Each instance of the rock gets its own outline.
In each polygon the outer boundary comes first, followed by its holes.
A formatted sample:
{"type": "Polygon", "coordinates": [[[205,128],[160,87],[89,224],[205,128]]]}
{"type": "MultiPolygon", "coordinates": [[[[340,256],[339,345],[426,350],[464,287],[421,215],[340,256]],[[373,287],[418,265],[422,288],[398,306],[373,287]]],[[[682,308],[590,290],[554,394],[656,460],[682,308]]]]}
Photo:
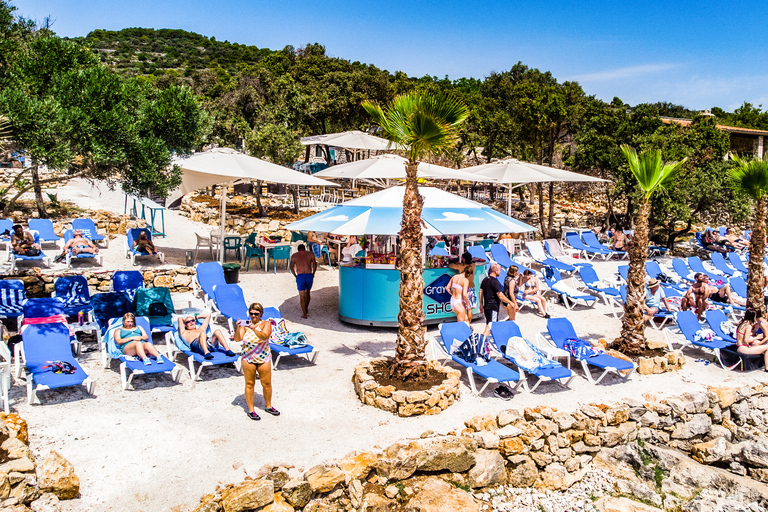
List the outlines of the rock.
{"type": "Polygon", "coordinates": [[[359,509],[362,512],[394,512],[397,506],[395,500],[390,500],[385,497],[375,493],[366,493],[362,500],[362,504],[359,509]]]}
{"type": "Polygon", "coordinates": [[[7,414],[3,413],[0,416],[3,421],[8,431],[9,437],[17,438],[25,444],[29,443],[27,422],[24,419],[20,418],[18,414],[14,413],[7,414]]]}
{"type": "Polygon", "coordinates": [[[338,484],[345,480],[345,476],[341,469],[335,465],[319,465],[310,469],[305,473],[304,477],[310,485],[313,492],[320,493],[327,492],[331,490],[338,484]]]}
{"type": "Polygon", "coordinates": [[[532,460],[528,459],[511,469],[508,469],[507,473],[509,485],[516,487],[530,487],[536,482],[538,475],[538,470],[535,464],[532,460]]]}
{"type": "Polygon", "coordinates": [[[630,499],[629,498],[605,496],[598,499],[594,506],[601,512],[659,512],[659,509],[630,499]]]}
{"type": "Polygon", "coordinates": [[[692,457],[699,462],[706,464],[710,464],[722,460],[728,451],[728,444],[724,438],[720,437],[711,441],[695,444],[692,448],[692,457]]]}
{"type": "Polygon", "coordinates": [[[494,433],[486,431],[480,431],[472,434],[472,438],[476,441],[479,448],[490,449],[498,450],[499,444],[499,436],[494,433]]]}
{"type": "Polygon", "coordinates": [[[4,450],[8,452],[8,458],[15,459],[26,458],[34,462],[34,458],[28,446],[23,442],[20,439],[11,437],[6,440],[0,445],[0,449],[4,450]]]}
{"type": "Polygon", "coordinates": [[[332,506],[321,499],[313,499],[304,507],[303,512],[337,512],[338,509],[336,507],[332,506]]]}
{"type": "Polygon", "coordinates": [[[347,455],[338,461],[338,465],[344,475],[344,480],[347,485],[353,480],[362,480],[366,478],[370,472],[376,465],[378,461],[378,457],[375,453],[366,451],[356,451],[347,455]]]}
{"type": "Polygon", "coordinates": [[[363,483],[359,480],[352,480],[348,485],[348,493],[352,506],[357,509],[361,506],[363,498],[363,483]]]}
{"type": "Polygon", "coordinates": [[[281,492],[283,496],[289,504],[295,508],[303,508],[309,501],[312,495],[312,488],[310,484],[303,480],[294,479],[285,484],[281,492]]]}
{"type": "Polygon", "coordinates": [[[235,485],[229,486],[222,491],[222,495],[221,504],[224,512],[240,512],[264,506],[274,501],[274,485],[272,481],[260,479],[262,480],[247,480],[235,485]]]}
{"type": "Polygon", "coordinates": [[[285,484],[290,478],[287,471],[284,469],[278,469],[270,472],[263,477],[273,482],[274,490],[276,492],[280,491],[285,484]]]}
{"type": "Polygon", "coordinates": [[[221,507],[218,501],[211,499],[206,501],[205,501],[193,510],[193,512],[221,512],[221,507]]]}
{"type": "Polygon", "coordinates": [[[544,436],[548,436],[555,433],[558,433],[558,427],[556,423],[550,420],[544,418],[534,421],[534,426],[542,432],[544,436]]]}
{"type": "Polygon", "coordinates": [[[568,430],[574,427],[576,421],[573,416],[565,412],[556,412],[553,416],[553,421],[557,424],[559,431],[563,431],[568,430]]]}
{"type": "Polygon", "coordinates": [[[620,493],[634,496],[646,502],[650,502],[657,506],[661,506],[663,503],[661,496],[654,491],[647,485],[645,483],[619,479],[616,485],[620,493]]]}
{"type": "Polygon", "coordinates": [[[495,418],[491,415],[486,415],[484,416],[476,416],[469,420],[470,421],[465,421],[465,425],[469,428],[473,429],[477,432],[484,431],[494,431],[498,430],[498,426],[495,418]]]}
{"type": "Polygon", "coordinates": [[[536,488],[548,490],[564,490],[570,485],[569,480],[569,474],[563,465],[556,463],[552,463],[539,475],[539,479],[535,485],[536,488]]]}
{"type": "Polygon", "coordinates": [[[11,489],[10,497],[17,498],[20,503],[29,503],[39,498],[41,494],[39,489],[25,480],[19,483],[11,489]]]}
{"type": "MultiPolygon", "coordinates": [[[[19,482],[11,482],[8,475],[0,475],[0,498],[6,498],[10,495],[11,487],[14,484],[19,482]]],[[[21,480],[17,480],[19,481],[23,480],[23,477],[21,480]]]]}
{"type": "Polygon", "coordinates": [[[21,472],[34,471],[35,467],[34,463],[28,458],[24,457],[24,458],[10,460],[10,461],[0,465],[0,474],[7,474],[13,472],[21,472]]]}
{"type": "Polygon", "coordinates": [[[500,411],[497,417],[498,426],[502,428],[506,426],[517,422],[523,420],[523,415],[520,410],[514,409],[500,411]]]}
{"type": "Polygon", "coordinates": [[[499,485],[506,483],[507,479],[507,474],[504,459],[497,450],[478,450],[475,454],[476,463],[470,470],[467,476],[470,487],[475,488],[487,487],[499,485]]]}
{"type": "Polygon", "coordinates": [[[697,435],[702,435],[707,433],[712,424],[711,419],[707,414],[695,414],[691,416],[689,421],[677,424],[671,435],[672,439],[689,439],[697,435]]]}
{"type": "Polygon", "coordinates": [[[475,453],[477,449],[477,443],[472,439],[467,437],[447,436],[439,436],[431,438],[414,440],[409,442],[398,442],[386,448],[382,454],[379,463],[379,473],[388,479],[403,480],[411,476],[416,470],[425,471],[435,471],[446,470],[454,472],[462,472],[467,470],[475,464],[475,453]]]}
{"type": "Polygon", "coordinates": [[[459,510],[463,512],[481,511],[480,506],[470,494],[438,478],[429,478],[425,482],[420,491],[415,494],[403,509],[406,512],[451,512],[459,510]]]}
{"type": "Polygon", "coordinates": [[[768,438],[762,437],[742,442],[737,446],[741,448],[740,456],[741,461],[757,467],[768,468],[768,438]]]}
{"type": "Polygon", "coordinates": [[[518,455],[523,454],[528,452],[529,446],[519,437],[509,438],[501,439],[499,443],[499,449],[501,453],[505,456],[518,455]]]}
{"type": "Polygon", "coordinates": [[[394,485],[389,485],[384,489],[384,493],[388,498],[392,499],[396,498],[399,494],[399,488],[394,485]]]}
{"type": "Polygon", "coordinates": [[[46,493],[36,500],[29,504],[33,512],[59,512],[59,500],[54,494],[50,493],[46,493]]]}
{"type": "Polygon", "coordinates": [[[281,493],[275,493],[273,502],[267,505],[260,509],[260,512],[294,512],[294,508],[289,504],[287,502],[281,493]]]}
{"type": "Polygon", "coordinates": [[[75,473],[72,465],[63,457],[55,451],[51,451],[49,455],[37,467],[37,472],[38,486],[43,493],[49,492],[64,500],[75,498],[79,493],[80,480],[75,473]]]}
{"type": "Polygon", "coordinates": [[[706,392],[700,391],[695,392],[688,392],[683,394],[681,398],[683,401],[685,413],[696,414],[705,413],[709,408],[709,400],[706,392]]]}
{"type": "Polygon", "coordinates": [[[629,420],[629,407],[623,404],[617,405],[610,408],[605,411],[606,423],[609,425],[617,425],[621,423],[625,422],[629,420]]]}

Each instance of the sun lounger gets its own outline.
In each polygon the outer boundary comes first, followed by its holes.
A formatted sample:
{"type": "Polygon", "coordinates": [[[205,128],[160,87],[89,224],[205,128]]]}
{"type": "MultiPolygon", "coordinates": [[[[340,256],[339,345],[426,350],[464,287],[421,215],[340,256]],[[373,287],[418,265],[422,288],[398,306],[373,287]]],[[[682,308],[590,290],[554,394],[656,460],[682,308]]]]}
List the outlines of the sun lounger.
{"type": "Polygon", "coordinates": [[[10,260],[10,252],[12,251],[11,240],[11,236],[13,232],[13,225],[16,223],[11,219],[7,218],[5,219],[0,219],[0,243],[3,243],[6,247],[8,260],[10,260]]]}
{"type": "MultiPolygon", "coordinates": [[[[107,356],[105,368],[109,366],[110,359],[116,359],[120,361],[120,372],[123,391],[132,387],[132,380],[136,375],[169,374],[175,382],[179,382],[181,373],[180,369],[170,360],[160,355],[152,361],[150,365],[146,365],[137,358],[125,356],[115,343],[115,331],[122,328],[122,318],[113,318],[105,336],[106,344],[103,351],[107,356]]],[[[151,333],[149,320],[145,317],[136,315],[135,325],[142,327],[151,340],[151,333]]]]}
{"type": "MultiPolygon", "coordinates": [[[[526,298],[522,290],[518,290],[516,297],[517,301],[522,303],[522,305],[527,305],[538,311],[538,305],[535,301],[526,298]]],[[[507,269],[502,269],[500,274],[497,278],[503,289],[505,280],[507,275],[507,269]]]]}
{"type": "Polygon", "coordinates": [[[17,318],[22,315],[24,302],[26,301],[25,286],[23,281],[16,279],[2,279],[0,282],[0,318],[17,318]]]}
{"type": "Polygon", "coordinates": [[[584,231],[580,234],[582,239],[586,245],[595,249],[600,249],[604,251],[608,252],[612,255],[618,256],[622,258],[628,258],[628,253],[625,251],[615,250],[600,243],[593,231],[584,231]]]}
{"type": "Polygon", "coordinates": [[[557,239],[546,239],[544,242],[544,246],[552,258],[553,258],[559,261],[573,265],[579,263],[583,265],[591,265],[591,264],[574,256],[574,255],[578,256],[579,251],[571,248],[564,249],[557,239]]]}
{"type": "Polygon", "coordinates": [[[69,330],[66,325],[59,323],[46,323],[25,325],[21,332],[23,356],[25,362],[28,404],[40,403],[37,393],[38,390],[55,389],[83,384],[90,395],[93,389],[93,382],[72,355],[69,330]],[[66,372],[56,373],[56,365],[60,361],[66,372]]]}
{"type": "Polygon", "coordinates": [[[727,254],[730,263],[734,268],[736,270],[740,272],[746,276],[748,273],[748,268],[746,267],[744,262],[738,254],[734,252],[731,252],[727,254]]]}
{"type": "Polygon", "coordinates": [[[468,246],[467,250],[474,259],[481,259],[485,263],[477,263],[483,265],[484,269],[484,273],[487,273],[489,266],[489,260],[487,256],[484,248],[480,245],[468,246]]]}
{"type": "Polygon", "coordinates": [[[503,322],[492,322],[490,328],[492,337],[498,351],[503,358],[513,363],[517,367],[520,374],[522,386],[526,391],[533,392],[543,382],[552,381],[556,382],[564,387],[568,387],[574,376],[572,371],[557,363],[549,367],[544,367],[532,368],[525,370],[518,362],[521,356],[508,345],[509,338],[518,337],[524,340],[528,345],[533,346],[531,343],[523,338],[518,325],[513,321],[505,321],[503,322]],[[529,388],[526,377],[526,371],[532,375],[538,379],[533,386],[529,388]]]}
{"type": "MultiPolygon", "coordinates": [[[[274,353],[273,357],[272,368],[276,369],[280,360],[284,356],[304,356],[310,363],[314,364],[319,353],[317,349],[308,343],[302,347],[290,347],[270,339],[270,350],[274,353]]],[[[273,323],[273,335],[275,334],[276,326],[283,320],[278,308],[273,307],[265,307],[262,316],[262,320],[271,320],[273,323]]]]}
{"type": "Polygon", "coordinates": [[[152,241],[152,234],[150,229],[146,228],[131,228],[126,234],[125,248],[126,258],[130,258],[132,265],[136,266],[136,258],[141,257],[158,258],[161,264],[164,263],[164,253],[157,251],[155,255],[151,254],[148,252],[141,251],[136,247],[134,247],[134,243],[139,237],[142,232],[146,233],[149,240],[152,241]]]}
{"type": "Polygon", "coordinates": [[[213,300],[213,291],[215,286],[227,284],[224,278],[224,274],[221,262],[207,262],[196,264],[196,275],[193,281],[193,286],[196,296],[199,289],[203,292],[203,299],[206,304],[210,304],[213,300]]]}
{"type": "Polygon", "coordinates": [[[144,287],[144,281],[142,273],[139,271],[117,271],[113,273],[112,282],[112,291],[117,292],[125,292],[131,301],[133,301],[136,290],[144,287]]]}
{"type": "Polygon", "coordinates": [[[685,260],[678,258],[672,258],[672,267],[674,271],[679,277],[681,279],[688,282],[693,283],[695,282],[693,275],[685,260]]]}
{"type": "Polygon", "coordinates": [[[40,243],[54,242],[61,250],[63,248],[64,242],[63,238],[55,234],[53,225],[51,219],[29,219],[28,224],[29,230],[38,232],[40,243]]]}
{"type": "Polygon", "coordinates": [[[524,243],[530,255],[537,263],[565,272],[572,272],[576,271],[576,267],[572,265],[558,261],[558,260],[548,257],[544,250],[542,242],[538,241],[532,241],[524,243]]]}
{"type": "Polygon", "coordinates": [[[705,318],[711,330],[715,332],[716,335],[726,342],[736,343],[737,341],[735,337],[723,331],[721,326],[723,322],[729,322],[728,318],[723,310],[709,310],[705,312],[705,318]]]}
{"type": "Polygon", "coordinates": [[[249,320],[248,307],[245,301],[242,289],[238,284],[222,284],[214,286],[213,299],[213,303],[216,313],[227,318],[230,333],[234,334],[236,322],[240,320],[249,320]]]}
{"type": "Polygon", "coordinates": [[[492,244],[490,249],[490,253],[493,260],[505,269],[507,269],[514,264],[508,253],[506,247],[500,244],[492,244]]]}
{"type": "Polygon", "coordinates": [[[58,277],[54,284],[54,296],[62,300],[64,310],[64,314],[68,316],[75,316],[82,311],[87,321],[91,321],[93,317],[92,311],[91,298],[87,281],[85,277],[80,275],[58,277]]]}
{"type": "MultiPolygon", "coordinates": [[[[636,364],[603,353],[596,355],[580,360],[583,369],[588,380],[593,384],[599,384],[607,374],[613,373],[626,380],[633,373],[636,368],[636,364]],[[604,371],[596,380],[592,377],[590,367],[591,365],[604,371]],[[619,373],[628,369],[626,376],[619,373]]],[[[570,321],[566,318],[552,318],[547,320],[547,328],[551,339],[557,348],[564,350],[564,343],[570,339],[579,339],[570,321]]]]}
{"type": "Polygon", "coordinates": [[[596,303],[597,299],[592,295],[583,293],[563,280],[559,271],[550,267],[545,267],[543,274],[543,279],[549,288],[556,293],[560,295],[563,303],[567,309],[572,309],[576,302],[583,301],[585,305],[593,307],[596,303]],[[547,274],[552,275],[549,278],[547,274]]]}
{"type": "Polygon", "coordinates": [[[706,275],[715,282],[724,280],[724,276],[719,274],[714,273],[709,271],[704,267],[703,263],[700,258],[696,256],[692,256],[687,259],[687,263],[691,270],[695,273],[702,273],[706,275]]]}
{"type": "MultiPolygon", "coordinates": [[[[49,268],[51,265],[51,258],[48,256],[41,250],[39,255],[33,256],[29,256],[15,253],[11,250],[10,254],[11,262],[11,273],[15,272],[17,266],[17,262],[21,261],[30,262],[28,261],[43,262],[49,268]]],[[[35,231],[31,231],[35,244],[40,244],[40,239],[38,233],[35,231]]]]}
{"type": "Polygon", "coordinates": [[[714,252],[710,254],[711,262],[717,271],[726,276],[731,277],[741,273],[737,270],[733,269],[726,261],[722,253],[714,252]]]}
{"type": "Polygon", "coordinates": [[[443,323],[439,324],[440,341],[435,340],[432,344],[432,351],[433,359],[437,359],[436,347],[446,355],[444,362],[452,360],[466,369],[469,385],[473,394],[480,395],[490,383],[505,383],[511,386],[511,382],[516,382],[515,389],[521,385],[521,379],[519,373],[495,360],[491,359],[488,363],[482,366],[468,362],[456,355],[451,354],[450,349],[455,339],[462,342],[471,336],[472,332],[470,327],[465,322],[457,322],[453,323],[443,323]],[[475,385],[474,374],[486,380],[484,385],[478,391],[475,385]]]}
{"type": "Polygon", "coordinates": [[[104,241],[105,245],[105,248],[108,248],[109,242],[109,238],[99,234],[93,220],[89,218],[80,218],[72,220],[72,231],[80,229],[86,239],[87,238],[95,243],[104,241]]]}
{"type": "MultiPolygon", "coordinates": [[[[102,255],[99,253],[91,253],[81,252],[76,255],[72,253],[71,247],[66,253],[66,264],[67,268],[71,268],[72,261],[79,260],[89,259],[94,260],[98,265],[102,265],[102,255]]],[[[66,230],[64,233],[65,244],[74,238],[73,230],[66,230]]]]}
{"type": "Polygon", "coordinates": [[[606,260],[612,256],[612,253],[603,249],[591,247],[585,244],[577,232],[569,232],[565,234],[566,241],[570,247],[576,250],[587,260],[593,259],[594,257],[599,256],[603,259],[606,260]]]}
{"type": "MultiPolygon", "coordinates": [[[[216,350],[209,352],[213,355],[213,359],[207,359],[201,354],[192,351],[188,343],[181,338],[178,325],[179,320],[183,318],[183,315],[174,315],[172,323],[174,328],[172,336],[172,343],[168,343],[168,358],[173,360],[177,352],[180,352],[187,356],[190,379],[196,381],[201,380],[200,375],[203,369],[224,364],[234,364],[237,371],[241,371],[241,362],[239,354],[232,356],[227,356],[221,346],[217,346],[216,350]],[[199,365],[197,371],[195,369],[195,362],[199,365]]],[[[209,324],[207,334],[209,338],[213,335],[213,330],[209,324]]]]}
{"type": "Polygon", "coordinates": [[[620,297],[620,291],[616,288],[609,285],[598,278],[597,274],[592,266],[580,266],[577,271],[580,278],[587,289],[598,294],[599,296],[603,297],[604,302],[609,305],[607,297],[620,297]]]}
{"type": "Polygon", "coordinates": [[[713,352],[721,367],[726,367],[721,360],[719,351],[725,347],[730,347],[734,344],[716,335],[710,340],[696,340],[696,334],[704,328],[699,322],[694,311],[681,311],[675,314],[675,317],[680,334],[673,333],[670,328],[665,328],[664,333],[669,349],[673,351],[673,342],[677,342],[683,347],[688,346],[702,348],[713,352]]]}
{"type": "Polygon", "coordinates": [[[149,320],[152,332],[168,333],[173,331],[172,319],[175,309],[171,296],[170,291],[167,287],[155,287],[151,288],[141,288],[136,290],[134,298],[134,312],[137,316],[146,316],[149,320]]]}
{"type": "Polygon", "coordinates": [[[747,299],[747,284],[743,277],[739,276],[737,277],[733,277],[728,281],[731,287],[731,291],[737,295],[741,298],[745,300],[747,299]]]}

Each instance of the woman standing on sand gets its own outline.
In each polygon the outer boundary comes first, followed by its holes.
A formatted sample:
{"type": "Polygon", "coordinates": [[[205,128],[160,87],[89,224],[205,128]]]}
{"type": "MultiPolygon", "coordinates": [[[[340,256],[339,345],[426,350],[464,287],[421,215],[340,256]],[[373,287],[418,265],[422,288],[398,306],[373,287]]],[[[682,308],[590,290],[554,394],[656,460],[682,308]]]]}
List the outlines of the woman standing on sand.
{"type": "Polygon", "coordinates": [[[262,386],[266,412],[277,417],[281,413],[271,405],[272,392],[271,377],[271,359],[269,341],[272,330],[270,321],[262,320],[263,308],[261,304],[254,303],[249,306],[250,321],[238,320],[238,326],[235,332],[235,340],[243,343],[241,354],[242,367],[245,380],[245,398],[247,406],[247,416],[253,420],[261,420],[260,416],[254,411],[254,397],[255,381],[257,372],[262,386]]]}

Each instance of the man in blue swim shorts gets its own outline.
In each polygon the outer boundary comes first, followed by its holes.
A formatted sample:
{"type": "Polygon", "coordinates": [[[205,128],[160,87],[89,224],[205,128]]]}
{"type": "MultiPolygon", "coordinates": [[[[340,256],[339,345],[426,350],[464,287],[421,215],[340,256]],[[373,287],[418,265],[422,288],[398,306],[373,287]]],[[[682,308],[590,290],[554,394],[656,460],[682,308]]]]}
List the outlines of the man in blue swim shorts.
{"type": "Polygon", "coordinates": [[[314,255],[306,250],[305,244],[300,244],[297,251],[291,256],[290,267],[292,273],[296,279],[303,319],[308,317],[308,307],[311,299],[310,292],[312,286],[315,273],[317,269],[317,264],[314,255]]]}

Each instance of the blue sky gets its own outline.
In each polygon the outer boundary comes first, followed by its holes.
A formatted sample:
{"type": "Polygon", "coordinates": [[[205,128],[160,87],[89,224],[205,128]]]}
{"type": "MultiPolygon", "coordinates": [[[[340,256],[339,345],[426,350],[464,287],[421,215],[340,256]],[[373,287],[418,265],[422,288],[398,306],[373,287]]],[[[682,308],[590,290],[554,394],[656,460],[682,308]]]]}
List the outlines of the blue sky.
{"type": "Polygon", "coordinates": [[[62,36],[81,36],[96,28],[117,30],[128,27],[178,28],[229,41],[275,49],[317,42],[325,46],[328,55],[371,64],[390,71],[401,70],[412,76],[484,77],[494,71],[506,71],[517,62],[551,72],[560,81],[577,80],[586,92],[609,102],[615,96],[632,105],[643,102],[667,101],[697,110],[716,106],[732,111],[745,101],[768,108],[768,53],[765,49],[768,30],[768,6],[765,2],[665,1],[573,1],[423,0],[419,1],[313,0],[130,0],[14,0],[20,14],[41,21],[48,15],[54,20],[53,31],[62,36]]]}

